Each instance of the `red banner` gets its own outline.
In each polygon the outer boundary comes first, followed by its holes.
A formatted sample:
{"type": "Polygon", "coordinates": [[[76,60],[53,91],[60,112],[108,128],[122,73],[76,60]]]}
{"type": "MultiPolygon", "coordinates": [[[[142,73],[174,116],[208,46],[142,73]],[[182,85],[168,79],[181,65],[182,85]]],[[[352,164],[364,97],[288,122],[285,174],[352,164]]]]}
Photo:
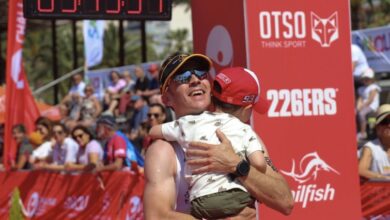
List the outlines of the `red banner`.
{"type": "Polygon", "coordinates": [[[22,53],[25,31],[26,21],[23,16],[23,0],[8,1],[9,6],[8,15],[9,13],[8,22],[7,49],[6,76],[6,104],[5,127],[5,131],[4,164],[8,168],[10,164],[10,161],[15,159],[16,151],[15,141],[12,138],[12,126],[19,123],[23,123],[30,132],[34,127],[34,121],[39,116],[39,112],[32,95],[29,86],[24,70],[22,60],[22,53]]]}
{"type": "MultiPolygon", "coordinates": [[[[248,67],[260,75],[263,93],[271,103],[268,113],[264,115],[254,114],[254,126],[264,141],[281,171],[289,182],[295,202],[295,208],[289,219],[357,219],[361,218],[357,164],[357,147],[355,135],[353,80],[351,66],[349,1],[332,0],[319,2],[307,0],[288,2],[280,0],[269,1],[247,0],[246,6],[248,46],[247,48],[249,60],[248,67]]],[[[264,208],[261,214],[268,219],[284,218],[264,208]]]]}
{"type": "Polygon", "coordinates": [[[140,220],[143,219],[142,197],[144,186],[144,177],[133,175],[128,172],[114,172],[99,174],[66,175],[57,173],[34,171],[32,172],[0,172],[0,181],[2,185],[0,192],[0,219],[9,219],[10,200],[13,190],[17,187],[20,191],[21,197],[24,207],[24,214],[26,219],[38,219],[42,220],[61,219],[124,219],[140,220]]]}
{"type": "Polygon", "coordinates": [[[361,185],[361,196],[363,216],[367,219],[390,219],[390,181],[385,182],[377,181],[372,181],[370,182],[366,182],[361,185]]]}

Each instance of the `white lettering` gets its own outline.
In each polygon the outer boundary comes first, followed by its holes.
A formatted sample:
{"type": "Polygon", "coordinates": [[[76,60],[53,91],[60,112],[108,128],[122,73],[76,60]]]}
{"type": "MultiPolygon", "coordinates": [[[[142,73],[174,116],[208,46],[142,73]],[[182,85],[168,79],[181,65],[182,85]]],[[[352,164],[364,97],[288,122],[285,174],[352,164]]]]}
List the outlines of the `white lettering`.
{"type": "Polygon", "coordinates": [[[330,183],[326,184],[325,188],[317,188],[317,184],[301,185],[298,186],[296,191],[292,190],[292,193],[295,203],[302,203],[302,208],[306,208],[310,203],[315,202],[319,202],[330,201],[334,200],[335,196],[335,190],[330,183]]]}
{"type": "Polygon", "coordinates": [[[263,39],[272,39],[270,38],[279,39],[282,37],[286,39],[290,39],[294,38],[298,39],[302,39],[306,37],[306,25],[305,16],[304,12],[300,11],[295,12],[285,11],[270,11],[272,12],[264,11],[259,12],[259,21],[260,37],[263,39]]]}

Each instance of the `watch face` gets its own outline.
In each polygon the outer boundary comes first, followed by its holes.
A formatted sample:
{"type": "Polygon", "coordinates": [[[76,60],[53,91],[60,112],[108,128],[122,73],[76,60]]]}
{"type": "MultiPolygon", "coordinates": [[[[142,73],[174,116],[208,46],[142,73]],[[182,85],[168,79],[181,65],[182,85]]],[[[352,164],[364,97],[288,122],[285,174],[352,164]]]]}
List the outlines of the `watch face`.
{"type": "Polygon", "coordinates": [[[242,160],[237,166],[237,172],[239,176],[247,176],[249,172],[250,167],[249,163],[245,160],[242,160]]]}

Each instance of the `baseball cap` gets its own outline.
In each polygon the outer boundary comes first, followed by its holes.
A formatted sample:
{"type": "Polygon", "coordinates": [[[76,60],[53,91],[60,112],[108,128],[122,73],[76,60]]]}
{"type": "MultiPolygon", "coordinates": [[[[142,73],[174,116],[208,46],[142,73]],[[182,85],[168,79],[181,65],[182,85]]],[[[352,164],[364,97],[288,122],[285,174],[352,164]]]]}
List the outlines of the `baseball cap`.
{"type": "Polygon", "coordinates": [[[384,120],[389,114],[390,116],[390,104],[384,104],[380,106],[377,112],[376,117],[376,125],[380,124],[380,122],[384,120]]]}
{"type": "Polygon", "coordinates": [[[369,68],[368,68],[364,70],[361,76],[361,78],[370,78],[370,79],[374,78],[374,73],[373,69],[369,68]]]}
{"type": "Polygon", "coordinates": [[[195,65],[200,69],[197,70],[204,70],[209,71],[212,65],[212,63],[210,59],[206,56],[201,54],[174,54],[167,58],[162,65],[159,74],[160,89],[161,93],[165,92],[168,86],[170,81],[172,78],[180,69],[185,67],[190,64],[195,65]]]}
{"type": "Polygon", "coordinates": [[[229,67],[231,68],[226,68],[220,71],[215,77],[214,84],[218,83],[221,88],[221,92],[217,92],[213,87],[212,95],[219,100],[231,104],[241,106],[246,106],[252,104],[255,111],[262,114],[268,110],[268,104],[266,100],[260,98],[260,83],[258,78],[254,72],[248,69],[240,67],[229,67]]]}
{"type": "Polygon", "coordinates": [[[96,123],[99,124],[104,124],[112,128],[115,127],[116,124],[115,119],[113,116],[109,115],[102,115],[97,121],[96,123]]]}

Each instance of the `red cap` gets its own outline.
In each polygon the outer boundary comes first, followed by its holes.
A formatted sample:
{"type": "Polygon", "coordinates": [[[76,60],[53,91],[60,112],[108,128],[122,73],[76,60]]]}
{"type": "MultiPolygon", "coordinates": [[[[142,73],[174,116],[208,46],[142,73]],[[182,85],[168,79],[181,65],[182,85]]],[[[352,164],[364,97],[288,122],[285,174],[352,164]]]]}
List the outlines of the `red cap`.
{"type": "Polygon", "coordinates": [[[252,71],[248,69],[240,67],[232,67],[230,68],[226,68],[222,70],[216,75],[214,83],[218,83],[221,88],[221,92],[219,93],[213,88],[213,96],[222,101],[227,103],[236,105],[241,106],[253,105],[254,110],[262,114],[268,111],[268,104],[265,99],[260,99],[260,82],[256,74],[252,71]]]}

